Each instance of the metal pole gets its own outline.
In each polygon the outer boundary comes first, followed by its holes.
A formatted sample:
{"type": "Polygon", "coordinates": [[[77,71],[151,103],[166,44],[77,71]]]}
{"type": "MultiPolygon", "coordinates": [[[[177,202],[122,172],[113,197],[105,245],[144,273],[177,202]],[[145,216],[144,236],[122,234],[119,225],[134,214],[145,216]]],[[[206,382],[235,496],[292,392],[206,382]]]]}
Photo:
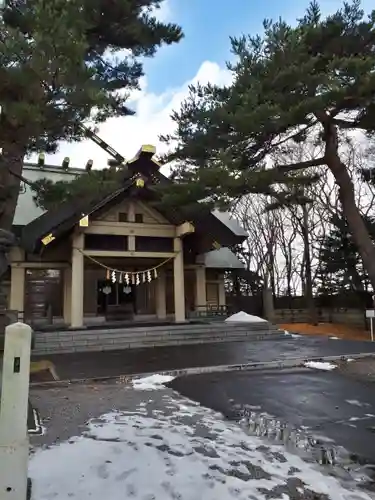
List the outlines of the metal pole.
{"type": "Polygon", "coordinates": [[[371,341],[374,341],[374,333],[373,322],[374,318],[372,316],[370,319],[370,325],[371,337],[371,341]]]}
{"type": "Polygon", "coordinates": [[[32,334],[31,327],[23,323],[15,323],[6,327],[5,334],[0,415],[0,500],[25,500],[27,496],[27,486],[29,443],[27,425],[29,386],[30,358],[32,334]]]}

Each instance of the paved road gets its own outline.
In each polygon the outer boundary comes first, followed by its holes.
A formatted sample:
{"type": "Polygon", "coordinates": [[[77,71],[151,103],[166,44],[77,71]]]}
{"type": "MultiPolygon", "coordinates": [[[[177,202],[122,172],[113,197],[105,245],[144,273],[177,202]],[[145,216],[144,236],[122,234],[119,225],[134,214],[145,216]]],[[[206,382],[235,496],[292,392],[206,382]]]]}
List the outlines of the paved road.
{"type": "MultiPolygon", "coordinates": [[[[261,361],[273,361],[296,357],[308,358],[320,356],[375,352],[375,343],[343,340],[333,340],[320,337],[293,337],[285,336],[279,338],[259,341],[235,342],[228,342],[212,344],[203,344],[110,351],[49,355],[48,359],[54,363],[61,379],[88,378],[106,376],[116,376],[130,374],[215,365],[236,364],[261,361]]],[[[32,360],[45,359],[47,356],[35,356],[32,360]]]]}
{"type": "Polygon", "coordinates": [[[264,412],[288,424],[299,428],[307,427],[308,434],[326,436],[337,444],[375,464],[375,387],[373,382],[367,383],[351,379],[335,371],[329,372],[298,368],[285,370],[273,370],[257,372],[239,372],[208,374],[183,377],[174,380],[170,385],[173,389],[205,406],[221,412],[230,419],[238,419],[242,410],[250,405],[256,413],[264,412]]]}

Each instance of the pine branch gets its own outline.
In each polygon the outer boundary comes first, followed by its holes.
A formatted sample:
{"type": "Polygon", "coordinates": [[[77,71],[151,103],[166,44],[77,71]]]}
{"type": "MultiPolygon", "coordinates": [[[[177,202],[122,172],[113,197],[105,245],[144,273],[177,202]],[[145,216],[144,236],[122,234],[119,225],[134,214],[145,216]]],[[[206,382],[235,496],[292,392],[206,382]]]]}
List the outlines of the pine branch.
{"type": "Polygon", "coordinates": [[[270,172],[285,172],[283,173],[290,172],[300,170],[312,167],[320,166],[325,165],[326,161],[324,157],[319,157],[321,158],[294,163],[282,165],[277,165],[273,168],[268,170],[270,172]]]}

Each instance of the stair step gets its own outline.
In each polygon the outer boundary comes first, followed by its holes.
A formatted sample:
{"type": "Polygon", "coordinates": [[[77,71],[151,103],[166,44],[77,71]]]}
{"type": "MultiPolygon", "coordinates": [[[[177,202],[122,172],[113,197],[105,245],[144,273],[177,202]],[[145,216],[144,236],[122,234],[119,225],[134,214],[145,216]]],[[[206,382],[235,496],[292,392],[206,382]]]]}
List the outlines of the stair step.
{"type": "Polygon", "coordinates": [[[33,354],[43,354],[109,350],[176,345],[183,345],[201,343],[212,343],[234,341],[257,340],[278,336],[283,333],[270,323],[262,322],[260,323],[230,325],[225,323],[218,324],[190,325],[170,325],[166,327],[141,327],[113,329],[62,331],[48,332],[36,332],[36,343],[33,354]]]}

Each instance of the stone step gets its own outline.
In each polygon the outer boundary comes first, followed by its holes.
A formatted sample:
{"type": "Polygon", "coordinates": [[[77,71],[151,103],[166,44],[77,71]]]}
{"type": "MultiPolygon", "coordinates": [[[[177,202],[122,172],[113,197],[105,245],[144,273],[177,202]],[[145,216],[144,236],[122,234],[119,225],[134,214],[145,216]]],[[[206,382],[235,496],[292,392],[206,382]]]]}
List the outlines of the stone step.
{"type": "Polygon", "coordinates": [[[275,332],[271,334],[258,333],[249,337],[236,335],[231,337],[206,336],[201,338],[183,336],[171,339],[169,338],[146,339],[141,341],[137,338],[127,339],[117,339],[116,341],[110,342],[100,338],[96,341],[78,340],[73,343],[47,343],[43,345],[37,345],[33,352],[35,355],[56,353],[79,352],[91,351],[114,350],[137,348],[158,347],[164,346],[212,343],[225,342],[239,342],[247,340],[255,341],[259,340],[263,340],[271,337],[276,338],[280,337],[280,332],[275,332]]]}
{"type": "Polygon", "coordinates": [[[257,333],[261,333],[265,335],[279,331],[276,329],[271,329],[267,330],[256,330],[251,332],[238,330],[236,331],[219,331],[193,332],[189,331],[183,332],[174,332],[143,334],[143,335],[133,332],[110,332],[103,334],[99,334],[91,332],[90,334],[68,335],[52,335],[48,337],[36,337],[36,346],[55,343],[75,343],[78,341],[85,341],[89,342],[94,341],[114,341],[124,339],[137,339],[137,341],[155,341],[161,339],[169,340],[187,338],[204,338],[208,336],[213,337],[219,337],[232,338],[235,336],[245,337],[252,336],[257,333]]]}
{"type": "Polygon", "coordinates": [[[59,338],[66,338],[71,340],[78,337],[95,337],[109,335],[107,334],[120,337],[132,335],[136,335],[142,337],[146,335],[149,336],[181,334],[187,333],[204,334],[208,332],[221,332],[226,335],[229,332],[238,332],[267,331],[274,327],[267,323],[252,324],[252,326],[240,325],[229,326],[225,324],[221,325],[207,324],[209,325],[189,326],[182,328],[164,327],[164,329],[159,328],[136,328],[114,329],[68,330],[66,331],[36,332],[36,339],[43,339],[50,340],[59,338]]]}
{"type": "Polygon", "coordinates": [[[168,340],[188,338],[195,339],[210,337],[222,337],[227,338],[252,336],[259,333],[266,335],[279,331],[276,329],[268,329],[270,330],[243,331],[239,330],[233,331],[219,331],[193,332],[189,331],[183,332],[168,332],[163,334],[159,333],[146,334],[140,335],[134,332],[109,332],[105,334],[100,334],[92,332],[89,334],[69,335],[52,335],[48,337],[36,337],[36,346],[42,346],[45,344],[74,344],[78,342],[89,342],[105,341],[103,342],[111,341],[115,342],[118,340],[126,339],[130,340],[134,339],[145,342],[151,341],[151,342],[163,339],[168,340]]]}
{"type": "Polygon", "coordinates": [[[265,322],[245,324],[230,324],[222,322],[222,323],[171,325],[160,327],[143,327],[93,330],[93,329],[47,332],[36,332],[36,342],[34,354],[45,354],[56,353],[110,350],[175,345],[183,345],[199,343],[212,343],[230,341],[243,341],[247,339],[257,340],[277,336],[281,333],[274,325],[265,322]]]}

